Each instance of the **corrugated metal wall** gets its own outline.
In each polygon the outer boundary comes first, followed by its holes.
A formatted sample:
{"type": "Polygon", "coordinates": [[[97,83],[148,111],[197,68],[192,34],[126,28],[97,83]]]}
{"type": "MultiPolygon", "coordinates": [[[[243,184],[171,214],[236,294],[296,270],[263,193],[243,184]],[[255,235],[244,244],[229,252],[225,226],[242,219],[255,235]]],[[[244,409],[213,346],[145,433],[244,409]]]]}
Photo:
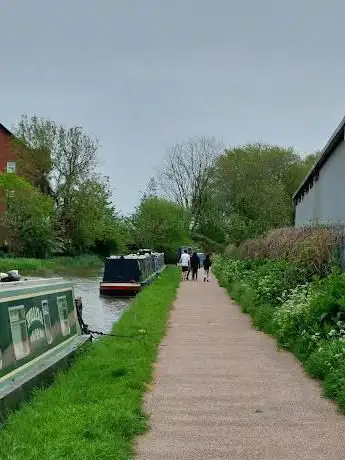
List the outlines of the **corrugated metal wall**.
{"type": "Polygon", "coordinates": [[[316,224],[345,224],[345,142],[343,141],[335,150],[320,170],[319,177],[310,190],[306,192],[302,200],[296,206],[295,226],[298,227],[316,224]]]}

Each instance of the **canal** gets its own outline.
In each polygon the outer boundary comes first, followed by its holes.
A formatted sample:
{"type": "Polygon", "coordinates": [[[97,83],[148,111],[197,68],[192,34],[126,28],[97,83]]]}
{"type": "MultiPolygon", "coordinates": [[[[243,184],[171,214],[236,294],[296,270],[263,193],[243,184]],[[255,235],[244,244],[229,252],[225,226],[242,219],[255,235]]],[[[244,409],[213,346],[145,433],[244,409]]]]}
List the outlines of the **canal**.
{"type": "Polygon", "coordinates": [[[84,322],[88,325],[91,330],[95,330],[103,332],[110,332],[113,324],[120,319],[121,316],[128,306],[130,300],[126,299],[116,299],[109,297],[100,297],[99,290],[99,283],[102,278],[97,276],[86,278],[66,276],[67,279],[73,282],[74,286],[74,292],[76,297],[80,296],[82,298],[83,306],[83,316],[84,322]]]}

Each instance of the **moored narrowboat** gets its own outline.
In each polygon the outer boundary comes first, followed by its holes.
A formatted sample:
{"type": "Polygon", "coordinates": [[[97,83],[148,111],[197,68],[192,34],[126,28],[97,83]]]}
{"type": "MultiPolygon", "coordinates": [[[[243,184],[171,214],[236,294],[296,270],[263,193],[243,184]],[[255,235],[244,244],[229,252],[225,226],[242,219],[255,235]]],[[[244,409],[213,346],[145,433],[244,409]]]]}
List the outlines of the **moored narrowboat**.
{"type": "Polygon", "coordinates": [[[145,286],[154,280],[165,269],[165,264],[164,253],[157,253],[146,250],[142,250],[137,254],[131,254],[124,256],[113,256],[106,258],[103,279],[100,285],[100,293],[103,295],[109,295],[117,297],[130,297],[134,296],[145,286]]]}
{"type": "Polygon", "coordinates": [[[46,379],[58,366],[66,361],[75,351],[78,347],[90,339],[90,335],[83,335],[79,324],[76,304],[80,303],[80,299],[76,302],[72,283],[60,278],[54,279],[40,279],[0,283],[0,417],[18,405],[29,396],[30,388],[40,383],[41,379],[46,379]]]}

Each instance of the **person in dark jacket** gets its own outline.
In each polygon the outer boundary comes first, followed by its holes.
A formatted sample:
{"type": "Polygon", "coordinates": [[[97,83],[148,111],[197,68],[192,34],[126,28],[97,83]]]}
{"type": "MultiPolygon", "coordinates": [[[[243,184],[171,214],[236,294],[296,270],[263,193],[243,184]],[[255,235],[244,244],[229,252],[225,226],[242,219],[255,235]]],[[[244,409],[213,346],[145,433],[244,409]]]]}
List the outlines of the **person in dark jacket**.
{"type": "Polygon", "coordinates": [[[207,281],[208,283],[209,279],[209,271],[212,264],[209,253],[208,255],[207,253],[203,262],[204,272],[204,282],[207,281]]]}
{"type": "Polygon", "coordinates": [[[193,252],[192,256],[190,260],[190,265],[192,273],[192,277],[193,281],[195,279],[197,280],[198,269],[200,268],[200,259],[196,252],[193,252]]]}
{"type": "MultiPolygon", "coordinates": [[[[187,275],[187,280],[189,280],[189,276],[191,271],[191,266],[190,264],[187,275]]],[[[192,255],[192,252],[189,248],[188,253],[191,259],[192,255]]]]}

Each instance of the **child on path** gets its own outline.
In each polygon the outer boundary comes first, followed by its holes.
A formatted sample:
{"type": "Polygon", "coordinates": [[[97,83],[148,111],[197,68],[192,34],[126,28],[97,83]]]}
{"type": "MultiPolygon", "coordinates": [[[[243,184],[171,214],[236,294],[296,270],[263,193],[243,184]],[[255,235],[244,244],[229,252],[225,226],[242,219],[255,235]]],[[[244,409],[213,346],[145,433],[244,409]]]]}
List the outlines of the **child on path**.
{"type": "Polygon", "coordinates": [[[208,283],[209,279],[209,270],[212,264],[209,254],[207,254],[203,262],[204,272],[204,282],[207,281],[208,283]]]}

